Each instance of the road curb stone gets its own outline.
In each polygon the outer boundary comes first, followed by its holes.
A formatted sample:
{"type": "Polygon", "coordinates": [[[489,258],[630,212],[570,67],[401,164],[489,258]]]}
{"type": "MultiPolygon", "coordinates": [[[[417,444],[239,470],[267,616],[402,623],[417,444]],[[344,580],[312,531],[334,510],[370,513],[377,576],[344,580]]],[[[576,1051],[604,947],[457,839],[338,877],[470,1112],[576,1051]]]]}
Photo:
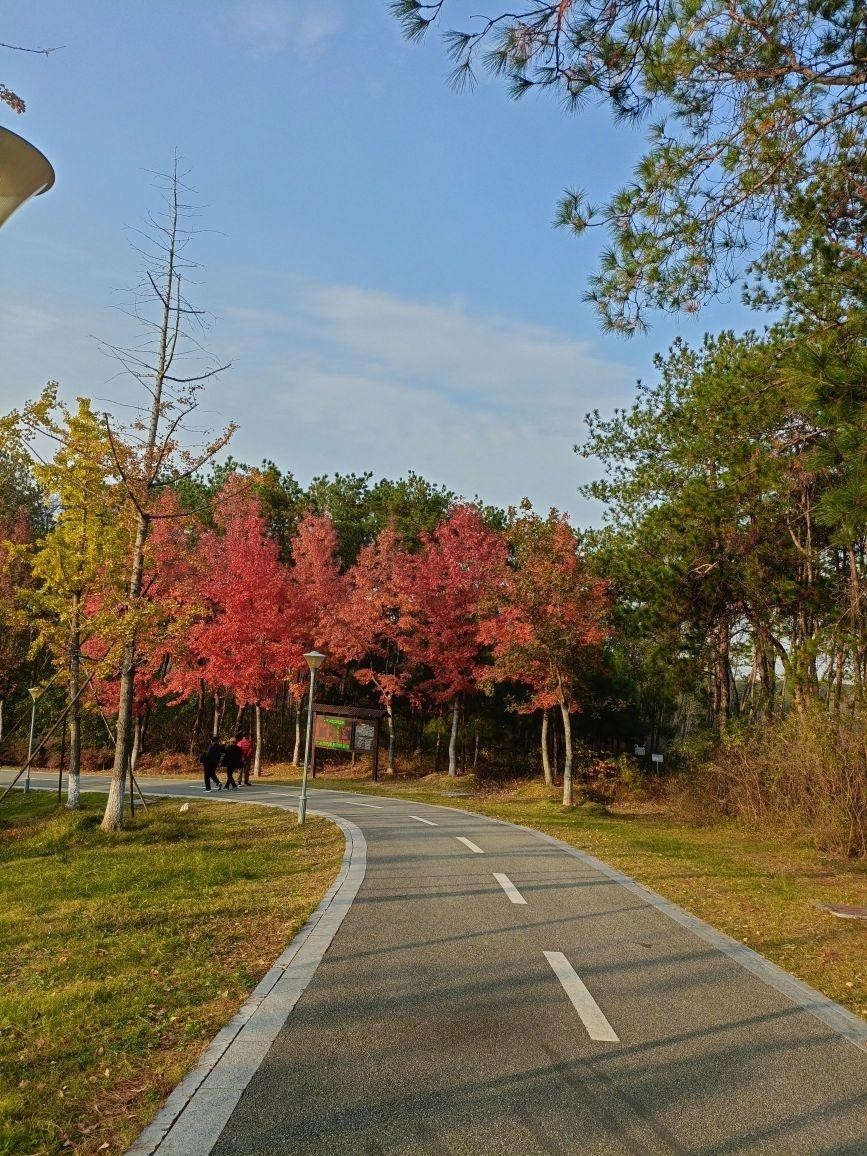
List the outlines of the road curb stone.
{"type": "MultiPolygon", "coordinates": [[[[154,1118],[128,1150],[127,1156],[208,1156],[246,1088],[301,995],[307,987],[353,901],[364,878],[366,867],[366,842],[360,828],[349,820],[328,811],[309,811],[333,822],[345,833],[346,845],[338,875],[318,907],[274,964],[236,1015],[218,1032],[195,1065],[169,1095],[154,1118]]],[[[281,804],[255,802],[285,810],[281,804]]]]}

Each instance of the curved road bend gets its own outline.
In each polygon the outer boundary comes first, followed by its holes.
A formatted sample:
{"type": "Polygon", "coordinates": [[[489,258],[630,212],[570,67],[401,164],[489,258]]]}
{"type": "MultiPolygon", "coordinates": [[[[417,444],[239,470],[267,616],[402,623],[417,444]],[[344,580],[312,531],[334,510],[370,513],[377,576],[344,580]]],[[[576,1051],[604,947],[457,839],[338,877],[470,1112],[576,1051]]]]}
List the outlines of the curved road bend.
{"type": "MultiPolygon", "coordinates": [[[[214,1156],[278,1156],[282,1154],[447,1154],[529,1156],[540,1152],[589,1156],[756,1153],[850,1156],[867,1153],[867,1024],[860,1043],[842,1035],[637,894],[559,847],[516,827],[457,811],[394,799],[316,789],[310,805],[352,819],[367,840],[367,876],[319,967],[252,1079],[212,1150],[214,1156]]],[[[291,806],[298,788],[261,785],[235,797],[291,806]]],[[[146,784],[158,793],[202,793],[163,781],[146,784]]]]}

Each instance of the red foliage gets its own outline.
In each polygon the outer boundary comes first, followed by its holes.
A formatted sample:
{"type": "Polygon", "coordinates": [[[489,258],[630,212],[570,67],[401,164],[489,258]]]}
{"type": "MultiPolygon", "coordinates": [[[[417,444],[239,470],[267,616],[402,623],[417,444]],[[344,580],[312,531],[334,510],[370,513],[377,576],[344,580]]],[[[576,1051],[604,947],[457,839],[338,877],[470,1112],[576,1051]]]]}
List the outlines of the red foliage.
{"type": "Polygon", "coordinates": [[[401,643],[408,626],[408,598],[398,579],[407,566],[407,558],[401,547],[397,532],[390,526],[381,532],[375,541],[361,550],[356,563],[345,576],[343,596],[329,623],[329,648],[340,661],[358,663],[353,673],[357,681],[375,687],[383,707],[390,711],[393,698],[406,692],[410,672],[401,643]]]}
{"type": "Polygon", "coordinates": [[[582,668],[606,638],[605,616],[608,606],[606,582],[589,574],[579,554],[577,539],[566,517],[553,514],[545,521],[531,514],[513,519],[507,532],[513,558],[500,612],[487,618],[481,626],[481,638],[492,646],[494,659],[493,678],[521,681],[532,688],[531,710],[563,704],[570,712],[581,708],[577,696],[582,668]]]}
{"type": "Polygon", "coordinates": [[[481,623],[506,583],[507,546],[502,534],[486,526],[477,509],[469,505],[461,505],[454,508],[432,534],[424,536],[421,553],[404,557],[400,582],[406,598],[410,629],[405,633],[404,644],[411,661],[430,670],[429,677],[417,688],[439,702],[446,702],[475,689],[482,655],[479,632],[481,623]]]}
{"type": "MultiPolygon", "coordinates": [[[[195,661],[187,644],[187,633],[191,622],[205,612],[195,543],[201,528],[180,510],[176,496],[168,491],[163,495],[147,542],[142,583],[143,612],[137,635],[138,658],[134,692],[134,715],[140,716],[160,698],[185,697],[194,680],[195,661]]],[[[102,710],[111,714],[117,714],[119,683],[117,673],[94,679],[94,694],[102,710]]],[[[116,628],[113,642],[93,633],[82,647],[83,654],[93,662],[103,662],[108,655],[119,652],[120,638],[116,628]]],[[[85,605],[85,615],[92,620],[106,609],[105,594],[92,594],[85,605]]],[[[127,612],[126,602],[121,600],[114,609],[120,618],[127,612]]]]}
{"type": "Polygon", "coordinates": [[[257,498],[248,492],[241,481],[232,478],[221,491],[215,514],[216,530],[204,534],[199,544],[200,591],[209,609],[208,615],[189,630],[189,651],[198,658],[194,676],[231,693],[240,705],[262,703],[275,695],[284,674],[301,659],[296,623],[292,617],[289,575],[280,557],[278,543],[271,538],[257,498]]]}
{"type": "Polygon", "coordinates": [[[338,538],[330,517],[326,515],[310,514],[299,523],[292,546],[292,566],[290,580],[290,593],[295,637],[298,648],[298,667],[306,669],[302,656],[305,649],[330,647],[331,621],[335,609],[343,600],[345,587],[337,559],[338,538]]]}

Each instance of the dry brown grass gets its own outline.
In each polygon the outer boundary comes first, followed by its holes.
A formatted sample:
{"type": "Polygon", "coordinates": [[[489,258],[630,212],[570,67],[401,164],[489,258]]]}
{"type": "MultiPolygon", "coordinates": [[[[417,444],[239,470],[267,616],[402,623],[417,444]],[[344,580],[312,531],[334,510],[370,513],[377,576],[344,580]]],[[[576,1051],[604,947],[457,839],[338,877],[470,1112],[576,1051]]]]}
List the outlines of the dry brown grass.
{"type": "Polygon", "coordinates": [[[802,715],[793,714],[772,727],[728,741],[693,778],[684,794],[684,804],[695,809],[743,818],[754,825],[799,831],[818,848],[836,855],[859,858],[867,854],[867,721],[862,717],[840,719],[819,711],[802,715]]]}

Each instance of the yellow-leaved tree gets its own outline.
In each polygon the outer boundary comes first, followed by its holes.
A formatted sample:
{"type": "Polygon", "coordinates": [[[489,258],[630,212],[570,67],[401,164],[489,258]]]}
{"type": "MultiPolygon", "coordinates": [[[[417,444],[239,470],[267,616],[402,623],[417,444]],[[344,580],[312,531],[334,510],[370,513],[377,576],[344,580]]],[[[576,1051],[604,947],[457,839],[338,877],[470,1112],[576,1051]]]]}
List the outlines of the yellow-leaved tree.
{"type": "Polygon", "coordinates": [[[82,647],[93,633],[110,638],[117,607],[123,600],[125,568],[134,531],[129,500],[115,473],[114,458],[102,416],[94,412],[88,399],[78,398],[74,409],[57,401],[57,383],[50,383],[38,401],[25,408],[23,418],[30,428],[36,427],[56,441],[58,447],[52,459],[37,460],[32,471],[54,510],[52,528],[31,548],[30,567],[33,583],[22,593],[31,609],[37,644],[47,646],[59,668],[68,668],[67,701],[70,746],[67,806],[77,808],[80,794],[82,692],[86,681],[82,672],[82,647]]]}

